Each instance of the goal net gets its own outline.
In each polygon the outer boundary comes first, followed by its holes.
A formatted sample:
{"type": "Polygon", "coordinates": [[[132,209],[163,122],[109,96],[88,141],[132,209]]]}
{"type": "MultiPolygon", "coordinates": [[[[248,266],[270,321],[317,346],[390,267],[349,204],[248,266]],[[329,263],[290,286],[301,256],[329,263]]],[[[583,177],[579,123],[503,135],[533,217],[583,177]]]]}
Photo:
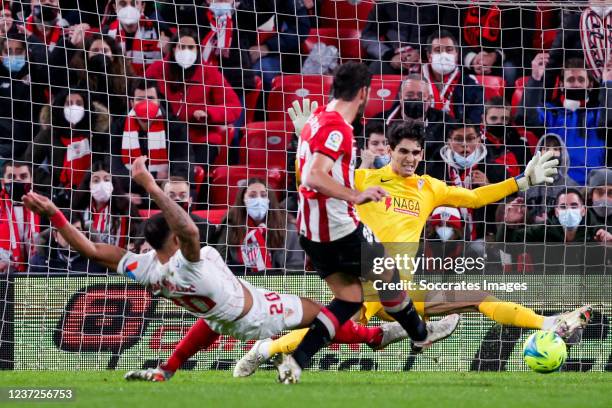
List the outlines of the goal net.
{"type": "MultiPolygon", "coordinates": [[[[106,242],[141,254],[149,250],[143,225],[159,208],[129,176],[134,158],[147,154],[151,172],[169,196],[194,215],[203,245],[214,245],[235,274],[258,287],[308,297],[326,305],[333,297],[299,245],[296,157],[297,137],[286,109],[307,99],[322,106],[330,101],[334,69],[347,61],[362,61],[373,75],[364,112],[353,123],[359,167],[373,170],[402,159],[397,152],[389,156],[385,135],[394,123],[421,120],[425,139],[418,174],[427,174],[454,186],[475,189],[521,175],[533,154],[551,152],[561,161],[551,186],[533,188],[477,209],[438,207],[429,215],[418,244],[405,242],[405,252],[424,260],[411,279],[419,290],[410,294],[432,320],[440,313],[465,312],[455,334],[421,354],[414,354],[407,339],[376,353],[363,344],[332,344],[313,357],[313,370],[523,371],[522,343],[533,330],[496,322],[478,312],[478,304],[486,295],[531,308],[546,317],[587,304],[594,305],[592,321],[568,346],[569,356],[564,371],[612,371],[611,315],[612,173],[607,161],[612,110],[612,9],[601,0],[580,3],[509,1],[290,0],[277,2],[218,0],[144,1],[4,0],[0,21],[0,161],[1,166],[0,251],[0,368],[20,370],[126,370],[155,367],[166,359],[197,318],[131,280],[82,257],[45,220],[24,208],[21,196],[31,190],[51,198],[71,222],[94,242],[106,242]]],[[[223,337],[185,362],[183,369],[229,369],[254,343],[223,337]]],[[[426,207],[422,199],[395,192],[385,203],[387,212],[417,218],[426,207]]],[[[371,316],[368,325],[382,325],[380,314],[371,316]]]]}

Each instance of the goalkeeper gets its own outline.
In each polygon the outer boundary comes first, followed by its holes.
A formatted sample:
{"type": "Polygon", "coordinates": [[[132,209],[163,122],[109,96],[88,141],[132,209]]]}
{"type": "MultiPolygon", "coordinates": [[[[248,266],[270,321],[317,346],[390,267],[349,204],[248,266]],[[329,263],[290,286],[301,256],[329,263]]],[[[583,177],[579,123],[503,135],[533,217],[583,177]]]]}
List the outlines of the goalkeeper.
{"type": "MultiPolygon", "coordinates": [[[[527,166],[524,174],[501,182],[470,190],[464,188],[447,186],[444,182],[428,176],[420,176],[414,173],[423,157],[423,140],[424,128],[422,122],[409,120],[395,123],[386,134],[391,155],[391,164],[376,170],[362,169],[356,171],[355,184],[357,189],[362,190],[374,186],[382,186],[391,196],[378,203],[370,203],[358,206],[358,213],[361,220],[370,227],[378,239],[386,243],[414,243],[415,252],[425,224],[431,213],[438,206],[477,208],[497,201],[520,190],[524,191],[535,185],[553,182],[553,177],[557,172],[558,160],[552,159],[552,153],[537,153],[527,166]]],[[[537,314],[532,310],[515,303],[501,301],[487,292],[467,291],[430,291],[410,294],[418,313],[425,317],[461,312],[479,312],[501,324],[530,329],[553,330],[565,339],[587,324],[591,314],[591,307],[585,306],[572,312],[548,317],[537,314]]],[[[298,346],[308,329],[300,329],[292,332],[276,340],[261,340],[239,361],[234,371],[234,376],[247,376],[253,373],[260,364],[278,353],[290,353],[298,346]]],[[[360,320],[364,323],[375,316],[387,321],[392,320],[378,301],[366,301],[361,312],[360,320]]],[[[295,103],[290,113],[298,132],[304,119],[299,104],[295,103]]],[[[396,339],[409,337],[404,332],[404,336],[393,336],[396,339]]],[[[305,101],[303,106],[308,109],[309,102],[305,101]]],[[[364,288],[367,297],[368,290],[364,288]]]]}

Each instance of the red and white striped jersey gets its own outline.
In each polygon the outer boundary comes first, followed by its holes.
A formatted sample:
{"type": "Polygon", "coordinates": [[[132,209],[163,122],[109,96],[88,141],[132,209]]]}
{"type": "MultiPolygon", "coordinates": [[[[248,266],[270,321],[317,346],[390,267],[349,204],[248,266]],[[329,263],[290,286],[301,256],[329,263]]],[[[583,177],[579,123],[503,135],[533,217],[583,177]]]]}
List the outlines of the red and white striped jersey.
{"type": "Polygon", "coordinates": [[[326,111],[324,106],[318,109],[308,121],[301,133],[298,149],[299,168],[301,180],[299,191],[300,204],[299,206],[298,223],[300,234],[312,241],[319,242],[335,241],[351,233],[357,228],[359,221],[353,203],[327,196],[307,187],[310,170],[315,152],[323,154],[335,161],[330,174],[334,180],[348,188],[354,188],[354,174],[356,158],[356,150],[353,134],[353,129],[337,111],[326,111]]]}

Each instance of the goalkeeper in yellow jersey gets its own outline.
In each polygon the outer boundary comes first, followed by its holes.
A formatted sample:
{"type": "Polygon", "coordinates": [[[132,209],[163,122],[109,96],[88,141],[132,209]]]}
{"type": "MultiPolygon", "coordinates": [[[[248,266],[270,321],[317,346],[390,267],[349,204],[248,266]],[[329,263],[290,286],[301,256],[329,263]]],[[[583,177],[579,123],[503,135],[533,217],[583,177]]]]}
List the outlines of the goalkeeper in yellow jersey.
{"type": "MultiPolygon", "coordinates": [[[[552,153],[536,154],[526,167],[525,173],[517,177],[471,190],[459,187],[451,187],[444,182],[426,175],[421,176],[414,173],[423,157],[423,123],[409,120],[395,123],[386,133],[391,156],[391,164],[376,170],[368,169],[357,170],[355,176],[355,187],[360,190],[379,185],[388,192],[389,196],[381,202],[364,204],[357,207],[360,219],[371,228],[379,241],[386,243],[414,243],[414,256],[425,224],[433,210],[440,206],[464,208],[478,208],[497,201],[520,190],[525,190],[537,184],[552,183],[558,161],[552,158],[552,153]]],[[[417,311],[423,317],[444,315],[463,312],[479,312],[499,323],[523,328],[551,330],[566,338],[587,324],[591,314],[591,307],[585,306],[572,312],[548,317],[536,314],[533,310],[512,302],[504,302],[486,292],[470,291],[429,291],[420,293],[410,293],[417,311]]],[[[298,345],[308,329],[300,329],[292,332],[276,340],[260,340],[238,363],[233,374],[240,377],[252,374],[260,364],[278,353],[291,353],[298,345]]],[[[374,316],[388,321],[392,320],[378,301],[366,301],[359,318],[364,323],[374,316]]],[[[391,326],[395,330],[386,330],[384,334],[393,337],[392,341],[383,338],[382,346],[409,336],[405,333],[398,335],[397,331],[402,331],[401,327],[391,326]]],[[[369,293],[366,286],[364,293],[369,293]]]]}

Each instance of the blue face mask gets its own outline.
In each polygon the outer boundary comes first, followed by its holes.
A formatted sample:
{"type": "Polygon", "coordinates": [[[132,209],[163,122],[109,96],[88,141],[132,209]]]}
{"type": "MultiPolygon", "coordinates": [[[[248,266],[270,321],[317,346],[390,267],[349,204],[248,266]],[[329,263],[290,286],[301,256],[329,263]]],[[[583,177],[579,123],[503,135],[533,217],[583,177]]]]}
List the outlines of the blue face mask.
{"type": "Polygon", "coordinates": [[[376,156],[373,163],[374,168],[378,169],[383,167],[390,163],[391,159],[390,155],[387,154],[379,156],[376,156]]]}
{"type": "Polygon", "coordinates": [[[470,155],[466,156],[461,155],[455,152],[453,152],[453,157],[456,164],[460,167],[465,169],[471,167],[475,164],[475,160],[477,156],[478,152],[477,150],[473,151],[470,155]]]}
{"type": "Polygon", "coordinates": [[[269,208],[269,199],[261,197],[253,197],[255,198],[250,198],[245,202],[247,213],[254,221],[259,221],[264,220],[269,208]]]}
{"type": "Polygon", "coordinates": [[[558,219],[560,224],[564,227],[568,229],[573,229],[577,228],[580,224],[583,218],[580,209],[576,208],[571,209],[559,210],[558,219]]]}
{"type": "Polygon", "coordinates": [[[25,55],[19,55],[15,56],[2,56],[2,63],[5,68],[11,72],[19,72],[24,66],[26,62],[25,55]]]}
{"type": "Polygon", "coordinates": [[[216,3],[212,3],[209,7],[210,10],[217,18],[221,17],[225,15],[231,15],[233,12],[233,5],[229,3],[223,2],[224,3],[214,2],[216,3]]]}

